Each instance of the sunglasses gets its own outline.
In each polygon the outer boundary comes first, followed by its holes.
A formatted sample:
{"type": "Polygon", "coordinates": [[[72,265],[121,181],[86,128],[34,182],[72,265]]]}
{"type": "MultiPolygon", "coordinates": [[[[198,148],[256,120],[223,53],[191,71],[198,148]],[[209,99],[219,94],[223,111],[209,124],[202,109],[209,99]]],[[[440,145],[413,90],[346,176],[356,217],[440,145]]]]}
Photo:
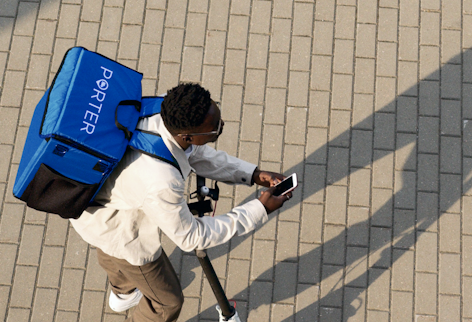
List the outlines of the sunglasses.
{"type": "Polygon", "coordinates": [[[185,136],[194,136],[211,135],[217,135],[220,133],[222,124],[222,119],[220,118],[217,130],[209,132],[201,133],[194,133],[182,134],[178,134],[176,135],[180,137],[185,136]]]}

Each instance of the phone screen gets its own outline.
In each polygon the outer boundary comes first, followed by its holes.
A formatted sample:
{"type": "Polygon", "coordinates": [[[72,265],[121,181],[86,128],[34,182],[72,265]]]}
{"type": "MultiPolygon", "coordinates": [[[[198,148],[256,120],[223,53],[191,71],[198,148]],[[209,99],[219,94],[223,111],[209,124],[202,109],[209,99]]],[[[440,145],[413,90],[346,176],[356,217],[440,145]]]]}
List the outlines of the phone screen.
{"type": "Polygon", "coordinates": [[[290,176],[278,184],[276,186],[273,195],[275,196],[279,196],[285,192],[286,191],[294,187],[293,176],[290,176]]]}

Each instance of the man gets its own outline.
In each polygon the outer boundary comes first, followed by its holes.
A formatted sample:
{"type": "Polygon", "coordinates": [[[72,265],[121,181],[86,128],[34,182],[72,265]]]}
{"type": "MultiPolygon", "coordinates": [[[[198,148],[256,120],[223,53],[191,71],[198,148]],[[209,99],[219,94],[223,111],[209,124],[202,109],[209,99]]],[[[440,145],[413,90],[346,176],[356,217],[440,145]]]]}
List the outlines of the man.
{"type": "Polygon", "coordinates": [[[128,321],[177,321],[183,302],[183,295],[177,276],[161,246],[159,235],[160,230],[184,251],[209,248],[225,243],[234,236],[246,234],[267,222],[267,214],[281,207],[290,196],[272,196],[272,188],[262,193],[260,197],[233,209],[226,214],[214,217],[195,218],[188,209],[184,195],[186,179],[192,170],[201,176],[223,182],[249,185],[256,183],[269,188],[283,179],[283,175],[259,170],[256,166],[205,145],[217,140],[224,127],[220,109],[210,97],[210,93],[197,84],[181,84],[168,92],[162,104],[161,113],[140,121],[138,129],[159,133],[179,165],[180,170],[166,162],[132,150],[127,151],[123,159],[101,189],[95,200],[102,206],[90,207],[76,220],[71,220],[73,226],[85,241],[97,247],[98,261],[107,273],[112,290],[108,304],[114,311],[124,311],[136,305],[136,309],[128,321]]]}

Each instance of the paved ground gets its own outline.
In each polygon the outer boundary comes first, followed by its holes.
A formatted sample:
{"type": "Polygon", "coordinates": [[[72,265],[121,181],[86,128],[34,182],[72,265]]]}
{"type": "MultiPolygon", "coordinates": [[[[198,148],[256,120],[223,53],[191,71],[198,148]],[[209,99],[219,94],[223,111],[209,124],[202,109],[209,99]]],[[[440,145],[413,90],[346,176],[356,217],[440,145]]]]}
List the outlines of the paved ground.
{"type": "MultiPolygon", "coordinates": [[[[33,321],[123,321],[126,315],[113,313],[107,306],[107,279],[97,264],[95,250],[83,242],[65,220],[28,209],[12,196],[12,188],[34,105],[51,82],[66,49],[78,45],[97,51],[144,73],[143,95],[161,94],[181,81],[199,82],[211,91],[213,99],[221,102],[226,132],[216,146],[267,169],[299,174],[300,186],[291,202],[259,231],[208,251],[229,297],[236,299],[238,311],[243,321],[401,321],[434,322],[472,321],[472,121],[472,5],[472,0],[334,0],[300,1],[218,0],[53,0],[33,1],[0,0],[0,250],[0,319],[10,322],[33,321]]],[[[180,252],[167,240],[165,247],[183,283],[186,300],[180,321],[216,321],[215,299],[193,254],[180,252]]],[[[257,194],[255,189],[224,186],[217,212],[221,213],[257,194]]]]}

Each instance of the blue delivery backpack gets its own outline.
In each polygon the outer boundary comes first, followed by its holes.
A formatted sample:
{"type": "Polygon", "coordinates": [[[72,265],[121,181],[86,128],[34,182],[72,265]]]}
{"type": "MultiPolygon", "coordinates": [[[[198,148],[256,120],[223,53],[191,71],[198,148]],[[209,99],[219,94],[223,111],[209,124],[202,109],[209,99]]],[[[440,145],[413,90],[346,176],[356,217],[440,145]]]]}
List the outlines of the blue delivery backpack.
{"type": "Polygon", "coordinates": [[[142,74],[103,56],[80,47],[74,47],[67,52],[51,86],[46,92],[35,109],[25,144],[13,190],[14,196],[26,202],[29,207],[42,211],[57,214],[64,218],[78,218],[93,201],[94,197],[129,147],[160,159],[173,165],[180,170],[178,164],[158,134],[136,130],[139,119],[159,113],[163,97],[142,97],[141,86],[142,74]]]}

